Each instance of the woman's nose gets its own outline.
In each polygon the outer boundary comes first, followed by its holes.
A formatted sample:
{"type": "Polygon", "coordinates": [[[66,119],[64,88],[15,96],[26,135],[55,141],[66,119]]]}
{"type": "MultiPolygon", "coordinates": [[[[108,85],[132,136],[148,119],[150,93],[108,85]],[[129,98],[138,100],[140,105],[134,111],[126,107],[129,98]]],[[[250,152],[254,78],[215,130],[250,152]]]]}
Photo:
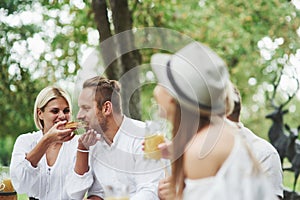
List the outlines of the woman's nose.
{"type": "Polygon", "coordinates": [[[58,117],[61,119],[65,119],[66,118],[66,114],[62,111],[61,110],[58,114],[58,117]]]}

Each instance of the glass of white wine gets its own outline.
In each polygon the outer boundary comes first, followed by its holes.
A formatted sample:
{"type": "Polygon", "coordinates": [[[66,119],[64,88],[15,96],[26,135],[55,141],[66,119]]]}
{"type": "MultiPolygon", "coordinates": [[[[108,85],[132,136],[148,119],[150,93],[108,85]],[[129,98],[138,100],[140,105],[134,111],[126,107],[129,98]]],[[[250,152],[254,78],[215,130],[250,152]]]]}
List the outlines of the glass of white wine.
{"type": "Polygon", "coordinates": [[[144,157],[148,159],[151,159],[158,160],[162,158],[161,152],[158,148],[158,145],[165,142],[165,134],[163,128],[163,122],[161,121],[146,121],[146,131],[144,143],[144,157]]]}
{"type": "Polygon", "coordinates": [[[0,184],[0,192],[4,190],[5,189],[5,185],[1,179],[0,184]]]}
{"type": "Polygon", "coordinates": [[[117,183],[113,185],[108,185],[104,187],[104,190],[105,196],[104,200],[129,200],[129,190],[128,186],[125,185],[120,183],[117,183]]]}
{"type": "Polygon", "coordinates": [[[0,181],[1,179],[0,184],[1,184],[0,187],[0,191],[5,192],[15,192],[15,189],[13,187],[9,174],[9,168],[7,167],[2,166],[1,168],[0,181]]]}

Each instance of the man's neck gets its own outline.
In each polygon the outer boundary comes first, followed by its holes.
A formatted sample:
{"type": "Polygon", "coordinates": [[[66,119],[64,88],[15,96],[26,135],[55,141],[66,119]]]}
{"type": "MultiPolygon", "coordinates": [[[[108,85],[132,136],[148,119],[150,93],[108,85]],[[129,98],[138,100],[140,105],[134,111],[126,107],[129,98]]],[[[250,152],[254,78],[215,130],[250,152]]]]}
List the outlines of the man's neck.
{"type": "Polygon", "coordinates": [[[106,142],[110,145],[113,143],[113,140],[119,129],[123,121],[124,117],[124,115],[122,114],[115,114],[110,118],[108,119],[107,124],[108,122],[107,127],[108,127],[107,131],[104,132],[104,136],[103,136],[106,142]]]}

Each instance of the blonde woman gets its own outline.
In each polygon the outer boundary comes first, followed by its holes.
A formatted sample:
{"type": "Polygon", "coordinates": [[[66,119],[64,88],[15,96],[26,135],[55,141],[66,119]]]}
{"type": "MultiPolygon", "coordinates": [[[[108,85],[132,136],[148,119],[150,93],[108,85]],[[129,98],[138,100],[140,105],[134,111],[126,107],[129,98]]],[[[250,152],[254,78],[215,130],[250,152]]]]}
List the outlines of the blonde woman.
{"type": "Polygon", "coordinates": [[[31,199],[50,200],[57,199],[64,200],[68,199],[64,186],[66,173],[72,171],[73,161],[75,157],[77,143],[77,139],[74,139],[73,129],[65,129],[64,126],[71,118],[71,102],[69,96],[65,91],[57,87],[51,86],[43,89],[37,96],[34,107],[34,121],[36,126],[39,130],[34,132],[20,135],[15,142],[10,167],[10,173],[13,185],[18,194],[26,193],[31,199]]]}

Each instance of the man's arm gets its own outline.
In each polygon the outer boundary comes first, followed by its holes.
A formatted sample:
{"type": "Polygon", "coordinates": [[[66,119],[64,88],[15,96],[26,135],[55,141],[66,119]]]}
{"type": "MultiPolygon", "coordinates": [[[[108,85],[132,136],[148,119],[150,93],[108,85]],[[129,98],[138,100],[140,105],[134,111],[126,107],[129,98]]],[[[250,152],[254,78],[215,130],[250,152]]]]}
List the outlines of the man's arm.
{"type": "MultiPolygon", "coordinates": [[[[142,149],[142,145],[140,146],[138,145],[136,150],[135,153],[135,172],[141,172],[134,175],[133,174],[136,185],[136,194],[129,199],[134,200],[141,200],[139,199],[148,200],[159,199],[158,196],[158,184],[160,180],[166,176],[165,172],[165,168],[169,167],[169,162],[165,163],[164,160],[156,161],[158,160],[149,159],[145,159],[144,157],[144,153],[142,149]]],[[[142,142],[139,143],[142,144],[142,142]]]]}
{"type": "Polygon", "coordinates": [[[78,143],[76,158],[74,169],[67,177],[66,181],[67,185],[66,189],[68,194],[71,199],[83,199],[84,196],[87,191],[92,185],[94,181],[94,179],[92,173],[93,173],[89,166],[89,150],[90,146],[93,146],[98,140],[96,134],[93,130],[89,130],[79,138],[78,143]]]}
{"type": "Polygon", "coordinates": [[[93,130],[89,130],[79,138],[78,143],[78,147],[77,151],[76,160],[74,171],[79,175],[82,175],[88,171],[89,169],[88,161],[89,157],[89,150],[90,146],[92,146],[96,144],[96,142],[100,139],[97,139],[97,133],[93,130]]]}

